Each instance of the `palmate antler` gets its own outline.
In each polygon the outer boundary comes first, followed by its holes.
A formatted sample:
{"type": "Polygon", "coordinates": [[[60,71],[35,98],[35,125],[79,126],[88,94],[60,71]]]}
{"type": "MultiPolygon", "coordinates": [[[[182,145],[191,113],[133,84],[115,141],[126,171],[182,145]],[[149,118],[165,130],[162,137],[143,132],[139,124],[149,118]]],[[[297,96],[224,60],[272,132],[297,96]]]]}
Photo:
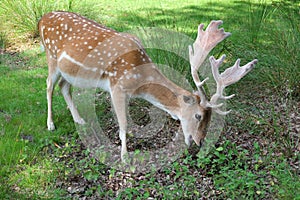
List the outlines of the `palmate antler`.
{"type": "Polygon", "coordinates": [[[235,65],[227,69],[221,74],[219,72],[219,68],[223,62],[226,56],[224,55],[217,60],[212,56],[209,58],[212,70],[213,76],[217,84],[217,88],[216,93],[212,96],[209,102],[203,88],[204,83],[209,79],[205,78],[202,82],[198,75],[198,70],[201,65],[204,61],[210,51],[219,43],[226,38],[231,35],[229,32],[225,32],[223,28],[219,29],[218,27],[224,22],[220,21],[212,21],[208,26],[205,31],[203,29],[204,25],[200,24],[198,28],[198,34],[196,39],[192,46],[189,46],[189,54],[191,69],[192,76],[195,83],[198,89],[198,93],[201,100],[200,105],[205,108],[213,108],[213,110],[219,114],[224,115],[228,114],[231,111],[221,111],[219,108],[224,104],[217,104],[218,99],[229,99],[235,96],[234,94],[229,96],[224,96],[223,94],[225,87],[226,87],[237,82],[251,70],[257,62],[256,59],[250,62],[242,67],[239,66],[240,62],[240,58],[236,61],[235,65]]]}

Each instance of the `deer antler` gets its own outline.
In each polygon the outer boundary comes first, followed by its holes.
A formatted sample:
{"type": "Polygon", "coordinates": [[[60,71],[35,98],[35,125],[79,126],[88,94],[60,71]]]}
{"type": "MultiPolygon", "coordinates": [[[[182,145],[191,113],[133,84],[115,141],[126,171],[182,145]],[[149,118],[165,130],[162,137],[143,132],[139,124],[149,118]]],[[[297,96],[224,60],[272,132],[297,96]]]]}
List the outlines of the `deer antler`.
{"type": "MultiPolygon", "coordinates": [[[[224,96],[223,94],[224,88],[228,86],[233,84],[237,82],[249,72],[254,66],[258,61],[257,59],[254,60],[241,67],[240,66],[240,59],[237,60],[235,64],[231,67],[227,69],[222,73],[220,75],[219,70],[219,68],[223,62],[227,55],[223,55],[222,57],[217,60],[212,55],[209,59],[211,64],[212,73],[215,80],[217,84],[217,89],[215,94],[211,97],[210,104],[212,105],[216,105],[218,99],[222,99],[226,100],[231,98],[235,96],[235,94],[233,94],[229,96],[224,96]]],[[[224,115],[228,114],[231,111],[228,111],[224,112],[215,107],[215,111],[219,114],[224,115]]]]}
{"type": "Polygon", "coordinates": [[[198,27],[198,33],[197,37],[195,41],[192,46],[191,44],[189,47],[189,56],[191,68],[191,73],[195,84],[196,84],[201,101],[200,105],[206,107],[213,107],[209,103],[207,99],[206,95],[202,87],[205,82],[205,81],[209,79],[207,78],[202,81],[200,81],[200,79],[198,75],[198,70],[201,65],[204,61],[210,51],[220,42],[232,34],[228,33],[230,32],[224,32],[224,28],[218,29],[218,27],[223,23],[220,19],[219,21],[211,21],[206,30],[205,32],[203,29],[204,25],[200,24],[198,27]]]}
{"type": "Polygon", "coordinates": [[[231,111],[222,111],[219,109],[224,103],[217,104],[218,99],[229,99],[235,96],[234,94],[229,96],[224,96],[223,92],[226,87],[237,82],[251,70],[258,61],[256,59],[241,67],[239,66],[240,62],[240,59],[237,60],[235,64],[231,67],[227,69],[221,74],[219,72],[219,68],[223,62],[226,57],[225,54],[217,60],[212,56],[209,59],[211,64],[212,72],[214,78],[217,84],[217,88],[216,93],[212,96],[209,102],[203,88],[204,83],[209,79],[205,78],[202,82],[198,75],[198,70],[201,65],[204,61],[210,51],[220,42],[232,34],[228,32],[224,32],[224,28],[218,29],[218,27],[223,23],[220,19],[219,21],[212,21],[207,28],[205,32],[203,29],[204,25],[200,24],[198,28],[198,34],[196,39],[192,46],[189,46],[189,56],[191,68],[191,72],[194,82],[197,86],[198,90],[197,94],[199,95],[201,100],[200,105],[206,108],[213,108],[218,114],[225,115],[231,111]]]}

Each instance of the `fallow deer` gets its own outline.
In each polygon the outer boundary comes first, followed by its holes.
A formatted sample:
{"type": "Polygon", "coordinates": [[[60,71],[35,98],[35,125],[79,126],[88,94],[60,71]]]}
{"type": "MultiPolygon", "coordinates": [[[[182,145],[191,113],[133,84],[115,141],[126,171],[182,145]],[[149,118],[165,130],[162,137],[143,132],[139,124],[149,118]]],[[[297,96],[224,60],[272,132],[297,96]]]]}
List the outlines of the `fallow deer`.
{"type": "Polygon", "coordinates": [[[211,21],[204,32],[204,24],[199,24],[197,38],[193,44],[189,46],[189,54],[192,77],[197,88],[198,92],[191,92],[181,88],[166,78],[158,69],[148,56],[140,41],[132,35],[118,32],[79,15],[74,13],[60,11],[48,13],[41,18],[38,25],[42,44],[46,52],[48,67],[47,89],[48,111],[47,126],[50,131],[55,129],[52,117],[52,95],[55,84],[60,77],[59,86],[75,122],[79,124],[86,123],[80,116],[71,98],[70,89],[71,85],[83,88],[98,87],[109,92],[119,125],[119,136],[121,140],[121,159],[127,153],[126,140],[127,118],[126,120],[127,99],[133,97],[143,98],[168,113],[175,119],[180,120],[186,144],[190,145],[192,139],[198,145],[205,138],[213,110],[222,115],[229,113],[220,110],[221,104],[216,103],[220,99],[229,99],[235,95],[223,96],[223,92],[226,87],[238,81],[250,71],[258,61],[256,59],[241,67],[239,58],[234,65],[220,74],[218,69],[224,60],[225,55],[216,60],[212,55],[209,59],[213,76],[217,84],[216,92],[209,101],[203,88],[203,86],[207,78],[202,81],[199,79],[198,70],[211,50],[220,42],[231,35],[222,28],[219,28],[223,21],[211,21]]]}

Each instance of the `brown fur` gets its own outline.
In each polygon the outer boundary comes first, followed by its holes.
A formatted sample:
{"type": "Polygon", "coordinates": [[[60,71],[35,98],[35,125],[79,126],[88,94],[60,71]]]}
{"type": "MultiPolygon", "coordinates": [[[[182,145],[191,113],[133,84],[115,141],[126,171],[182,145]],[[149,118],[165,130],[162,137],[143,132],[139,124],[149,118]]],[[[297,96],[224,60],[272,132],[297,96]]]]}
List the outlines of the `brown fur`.
{"type": "Polygon", "coordinates": [[[144,85],[139,88],[135,91],[134,95],[147,94],[151,95],[157,99],[157,101],[164,105],[166,107],[171,108],[171,107],[175,108],[179,107],[178,98],[176,94],[168,88],[162,85],[153,83],[149,83],[149,84],[144,85]]]}

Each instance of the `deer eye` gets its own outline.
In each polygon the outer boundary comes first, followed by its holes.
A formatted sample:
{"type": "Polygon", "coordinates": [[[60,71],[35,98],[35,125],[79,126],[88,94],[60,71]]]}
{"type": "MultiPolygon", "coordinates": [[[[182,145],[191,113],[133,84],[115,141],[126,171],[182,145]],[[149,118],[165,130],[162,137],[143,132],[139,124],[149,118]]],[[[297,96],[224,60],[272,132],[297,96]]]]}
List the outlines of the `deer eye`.
{"type": "Polygon", "coordinates": [[[195,114],[195,118],[199,121],[201,121],[201,115],[197,114],[195,114]]]}

